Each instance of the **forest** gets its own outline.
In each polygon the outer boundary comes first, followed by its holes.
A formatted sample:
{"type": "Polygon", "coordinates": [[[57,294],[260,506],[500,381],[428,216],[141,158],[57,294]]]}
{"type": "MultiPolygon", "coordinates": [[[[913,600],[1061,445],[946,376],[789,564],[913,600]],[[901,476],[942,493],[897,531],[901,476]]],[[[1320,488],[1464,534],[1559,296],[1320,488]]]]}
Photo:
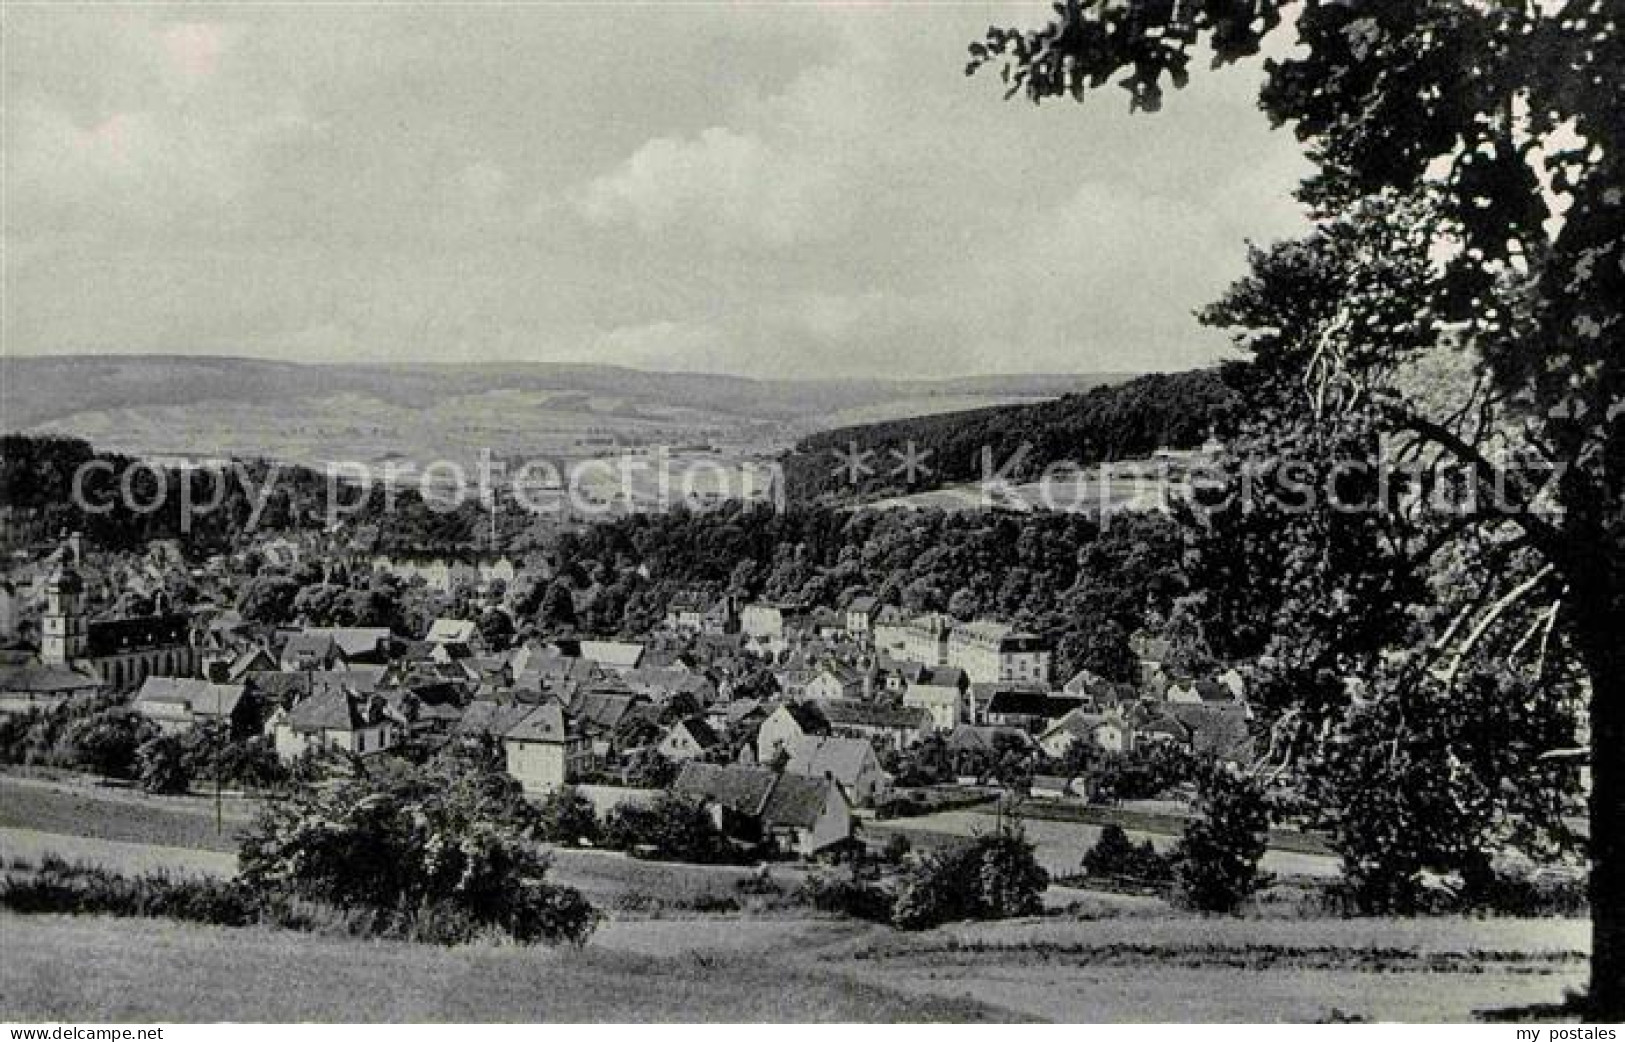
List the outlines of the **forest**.
{"type": "Polygon", "coordinates": [[[983,478],[983,450],[990,451],[996,470],[1012,459],[1018,462],[1001,472],[1012,481],[1030,480],[1049,466],[1064,462],[1082,466],[1147,456],[1159,448],[1184,449],[1198,447],[1238,400],[1213,369],[1166,374],[1157,373],[1040,403],[980,409],[829,430],[804,439],[783,460],[788,494],[792,499],[842,501],[924,490],[983,478]],[[872,453],[873,470],[853,483],[835,455],[853,450],[872,453]],[[928,453],[929,473],[892,473],[899,456],[911,445],[928,453]]]}
{"type": "Polygon", "coordinates": [[[673,592],[697,586],[749,598],[837,609],[863,593],[910,612],[944,611],[962,619],[984,616],[1000,619],[1052,638],[1062,679],[1085,666],[1111,679],[1129,679],[1134,668],[1127,637],[1150,617],[1169,613],[1189,588],[1182,567],[1183,537],[1178,523],[1162,515],[1127,515],[1106,527],[1079,515],[842,510],[810,505],[779,512],[733,506],[703,514],[641,515],[561,534],[552,553],[559,567],[558,580],[572,589],[584,631],[640,633],[656,622],[673,592]]]}

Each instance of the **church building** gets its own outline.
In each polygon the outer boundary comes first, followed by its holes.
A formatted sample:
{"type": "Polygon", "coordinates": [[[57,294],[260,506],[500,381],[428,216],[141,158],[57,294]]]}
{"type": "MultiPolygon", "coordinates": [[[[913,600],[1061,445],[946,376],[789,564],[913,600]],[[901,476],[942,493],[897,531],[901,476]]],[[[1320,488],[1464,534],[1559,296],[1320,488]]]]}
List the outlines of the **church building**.
{"type": "Polygon", "coordinates": [[[169,612],[161,597],[154,615],[94,621],[86,619],[83,580],[77,570],[78,553],[65,551],[45,585],[45,609],[41,622],[40,661],[46,667],[67,667],[95,675],[108,690],[136,689],[149,676],[191,677],[197,675],[199,650],[193,638],[193,628],[189,615],[169,612]]]}

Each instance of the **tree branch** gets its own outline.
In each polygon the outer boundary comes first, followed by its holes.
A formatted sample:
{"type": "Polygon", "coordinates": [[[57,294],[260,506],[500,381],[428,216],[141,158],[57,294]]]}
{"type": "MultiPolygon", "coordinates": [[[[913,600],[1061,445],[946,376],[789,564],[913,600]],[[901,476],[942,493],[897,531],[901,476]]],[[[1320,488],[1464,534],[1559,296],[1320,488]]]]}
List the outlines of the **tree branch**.
{"type": "Polygon", "coordinates": [[[1449,429],[1398,405],[1390,403],[1382,406],[1389,417],[1402,427],[1427,438],[1473,469],[1479,480],[1493,489],[1510,489],[1516,496],[1516,503],[1503,503],[1498,497],[1484,509],[1491,515],[1505,518],[1518,525],[1551,563],[1566,571],[1572,562],[1568,541],[1557,527],[1534,513],[1531,506],[1533,496],[1521,478],[1490,461],[1480,450],[1449,429]]]}

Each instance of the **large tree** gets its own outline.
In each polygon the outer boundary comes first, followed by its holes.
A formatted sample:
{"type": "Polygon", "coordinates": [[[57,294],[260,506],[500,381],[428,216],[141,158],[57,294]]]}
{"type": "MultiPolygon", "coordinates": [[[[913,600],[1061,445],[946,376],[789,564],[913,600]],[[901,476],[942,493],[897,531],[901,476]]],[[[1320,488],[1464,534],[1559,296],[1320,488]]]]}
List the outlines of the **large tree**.
{"type": "MultiPolygon", "coordinates": [[[[1067,0],[1037,29],[995,28],[971,48],[971,69],[998,64],[1013,96],[1080,99],[1113,82],[1128,91],[1133,109],[1157,110],[1166,84],[1184,86],[1193,56],[1209,52],[1216,67],[1259,53],[1270,34],[1296,35],[1291,57],[1267,61],[1259,103],[1272,122],[1293,127],[1318,169],[1299,189],[1322,229],[1364,221],[1370,206],[1413,207],[1421,217],[1398,224],[1420,238],[1428,264],[1394,301],[1416,304],[1408,315],[1359,294],[1382,260],[1354,266],[1340,299],[1280,295],[1292,259],[1275,250],[1254,263],[1273,293],[1274,324],[1257,309],[1235,313],[1257,338],[1255,356],[1296,377],[1294,418],[1333,425],[1307,447],[1322,452],[1353,446],[1365,460],[1408,458],[1424,487],[1470,478],[1481,494],[1449,518],[1397,522],[1424,552],[1500,564],[1465,568],[1482,586],[1442,635],[1460,659],[1514,607],[1544,597],[1535,640],[1519,639],[1508,649],[1538,645],[1542,672],[1553,657],[1571,656],[1590,691],[1593,1013],[1625,1020],[1625,767],[1617,753],[1625,736],[1625,314],[1625,31],[1625,0],[1142,0],[1067,0]],[[1457,347],[1474,359],[1476,374],[1443,409],[1403,376],[1409,362],[1457,347]]],[[[1407,595],[1416,576],[1398,565],[1416,555],[1393,544],[1387,522],[1314,533],[1316,553],[1285,568],[1357,571],[1380,559],[1375,581],[1407,595]]],[[[1374,643],[1416,635],[1393,617],[1349,623],[1349,632],[1374,643]]],[[[1325,582],[1327,610],[1347,610],[1347,583],[1325,582]]],[[[1281,403],[1286,383],[1262,390],[1263,401],[1281,403]]],[[[1461,672],[1449,664],[1426,675],[1450,681],[1461,672]]],[[[1380,494],[1356,489],[1356,499],[1371,504],[1380,494]]]]}

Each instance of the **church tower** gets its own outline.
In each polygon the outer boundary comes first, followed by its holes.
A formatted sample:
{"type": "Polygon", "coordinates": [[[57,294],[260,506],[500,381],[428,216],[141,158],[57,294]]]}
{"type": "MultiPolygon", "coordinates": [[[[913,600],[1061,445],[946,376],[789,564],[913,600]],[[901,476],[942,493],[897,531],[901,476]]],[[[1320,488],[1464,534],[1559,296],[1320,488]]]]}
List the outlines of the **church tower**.
{"type": "Polygon", "coordinates": [[[82,656],[87,645],[87,630],[83,606],[83,582],[76,569],[77,557],[75,546],[66,551],[62,559],[47,580],[41,640],[41,659],[45,664],[64,665],[82,656]]]}

